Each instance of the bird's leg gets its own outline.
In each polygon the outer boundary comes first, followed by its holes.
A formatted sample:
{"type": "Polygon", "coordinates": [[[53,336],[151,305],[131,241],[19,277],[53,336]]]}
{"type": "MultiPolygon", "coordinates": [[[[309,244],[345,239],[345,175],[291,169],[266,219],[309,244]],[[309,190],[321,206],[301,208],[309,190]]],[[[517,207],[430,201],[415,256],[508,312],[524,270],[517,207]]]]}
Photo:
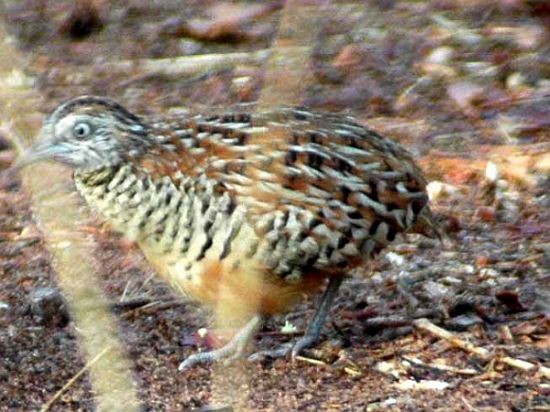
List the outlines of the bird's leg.
{"type": "Polygon", "coordinates": [[[310,347],[317,342],[320,336],[322,328],[325,322],[326,318],[334,300],[337,295],[339,288],[344,278],[339,276],[337,277],[331,277],[317,309],[307,328],[305,335],[296,342],[292,349],[291,355],[293,359],[300,354],[303,349],[310,347]]]}
{"type": "Polygon", "coordinates": [[[244,356],[248,345],[254,335],[261,326],[263,318],[259,315],[256,315],[241,329],[237,333],[227,344],[220,348],[211,351],[198,353],[191,355],[180,364],[178,368],[179,372],[199,364],[212,363],[218,361],[227,359],[228,360],[238,359],[244,356]]]}
{"type": "Polygon", "coordinates": [[[309,324],[305,334],[294,345],[290,344],[285,344],[275,350],[261,351],[254,354],[249,358],[254,361],[261,359],[267,356],[273,358],[284,357],[290,352],[293,359],[301,353],[305,349],[315,344],[319,338],[328,313],[337,294],[344,277],[331,277],[326,289],[321,298],[320,302],[314,315],[309,324]]]}

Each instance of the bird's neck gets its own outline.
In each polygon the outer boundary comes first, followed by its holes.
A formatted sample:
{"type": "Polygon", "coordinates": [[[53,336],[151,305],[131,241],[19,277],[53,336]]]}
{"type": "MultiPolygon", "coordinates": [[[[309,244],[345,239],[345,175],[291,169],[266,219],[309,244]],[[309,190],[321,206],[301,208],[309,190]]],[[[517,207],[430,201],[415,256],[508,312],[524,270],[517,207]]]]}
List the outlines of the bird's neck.
{"type": "Polygon", "coordinates": [[[99,186],[108,184],[115,176],[120,170],[121,166],[104,166],[106,167],[96,168],[92,170],[78,170],[74,172],[74,177],[75,181],[91,188],[99,186]]]}
{"type": "MultiPolygon", "coordinates": [[[[134,230],[133,226],[139,227],[142,219],[136,216],[137,212],[145,206],[152,209],[156,206],[153,201],[156,193],[156,187],[149,176],[136,174],[132,165],[127,164],[116,166],[112,166],[96,169],[92,171],[77,171],[74,175],[76,189],[83,197],[91,208],[110,223],[115,230],[127,234],[130,229],[134,230]],[[136,218],[136,222],[129,225],[128,222],[136,218]]],[[[133,238],[140,237],[139,233],[133,233],[129,236],[133,238]]]]}

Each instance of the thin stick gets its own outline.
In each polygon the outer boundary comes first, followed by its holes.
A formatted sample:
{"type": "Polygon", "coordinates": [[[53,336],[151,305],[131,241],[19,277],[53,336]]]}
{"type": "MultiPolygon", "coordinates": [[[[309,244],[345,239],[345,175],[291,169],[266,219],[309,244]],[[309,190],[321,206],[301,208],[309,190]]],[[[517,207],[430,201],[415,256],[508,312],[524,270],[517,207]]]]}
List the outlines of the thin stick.
{"type": "Polygon", "coordinates": [[[312,364],[318,366],[322,366],[326,367],[330,366],[326,363],[320,360],[315,359],[302,356],[296,356],[295,359],[299,361],[301,361],[312,364]]]}
{"type": "MultiPolygon", "coordinates": [[[[37,165],[30,169],[20,171],[24,186],[32,197],[32,203],[37,225],[44,235],[45,245],[52,257],[52,267],[57,274],[58,283],[67,299],[67,303],[78,332],[79,342],[86,356],[85,362],[91,359],[95,361],[87,363],[91,386],[98,410],[119,411],[138,411],[140,404],[131,370],[131,362],[124,352],[123,345],[118,338],[117,329],[108,308],[108,302],[97,281],[95,260],[90,252],[95,246],[79,229],[80,222],[88,220],[88,216],[80,212],[81,204],[72,192],[61,191],[53,196],[44,193],[54,187],[69,186],[70,176],[65,169],[52,165],[37,165]],[[102,352],[103,348],[112,348],[108,351],[102,352]]],[[[31,81],[16,88],[2,87],[0,91],[0,123],[11,131],[7,136],[20,136],[20,143],[31,142],[38,133],[38,123],[41,119],[38,109],[45,100],[31,89],[31,81]]],[[[19,55],[17,50],[5,41],[6,37],[3,21],[0,25],[0,39],[3,43],[0,49],[0,79],[13,71],[18,74],[26,59],[19,55]]]]}
{"type": "Polygon", "coordinates": [[[100,352],[93,358],[86,363],[83,368],[78,371],[64,386],[57,391],[54,395],[40,410],[42,412],[47,412],[54,403],[60,398],[62,394],[70,388],[89,368],[103,357],[108,351],[112,349],[112,346],[108,346],[100,352]]]}
{"type": "Polygon", "coordinates": [[[268,49],[251,52],[243,52],[212,54],[208,54],[170,58],[130,60],[105,63],[95,67],[100,70],[127,72],[129,70],[137,69],[142,74],[153,74],[171,76],[184,76],[195,75],[206,71],[217,70],[240,64],[261,64],[271,55],[272,51],[268,49]]]}
{"type": "MultiPolygon", "coordinates": [[[[474,345],[461,339],[452,333],[434,324],[426,319],[424,318],[413,321],[413,325],[419,330],[430,334],[449,342],[453,345],[476,355],[485,360],[490,360],[495,358],[488,350],[474,345]]],[[[541,365],[536,365],[526,361],[505,356],[503,357],[499,357],[498,359],[507,365],[525,372],[530,372],[538,370],[542,373],[545,378],[550,378],[550,369],[541,365]]]]}
{"type": "Polygon", "coordinates": [[[477,370],[469,368],[467,369],[456,368],[448,365],[428,364],[418,359],[410,357],[404,356],[403,355],[403,359],[407,361],[416,366],[423,368],[440,372],[450,373],[464,375],[476,375],[480,373],[477,370]]]}
{"type": "Polygon", "coordinates": [[[57,84],[70,85],[77,85],[89,82],[93,77],[106,72],[111,76],[126,75],[130,72],[135,75],[134,78],[142,79],[151,76],[163,76],[171,78],[182,78],[199,75],[208,72],[221,70],[239,65],[260,65],[266,61],[272,52],[269,48],[252,52],[218,53],[189,56],[185,56],[170,58],[126,60],[107,62],[89,67],[71,66],[67,71],[63,71],[58,78],[57,84]]]}

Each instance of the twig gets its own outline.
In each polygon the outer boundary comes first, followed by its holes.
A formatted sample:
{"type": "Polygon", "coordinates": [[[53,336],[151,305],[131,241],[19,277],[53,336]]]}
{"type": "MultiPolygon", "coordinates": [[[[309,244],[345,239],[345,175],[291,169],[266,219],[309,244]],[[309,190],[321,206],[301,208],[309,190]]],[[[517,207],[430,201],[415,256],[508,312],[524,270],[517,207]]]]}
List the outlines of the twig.
{"type": "Polygon", "coordinates": [[[364,373],[360,367],[348,357],[346,352],[342,351],[339,355],[339,359],[337,362],[343,361],[347,363],[347,366],[344,366],[344,372],[345,372],[353,377],[356,377],[363,376],[364,373]]]}
{"type": "Polygon", "coordinates": [[[326,363],[320,360],[315,359],[302,356],[296,356],[295,359],[297,360],[306,362],[317,366],[322,366],[327,367],[330,366],[326,363]]]}
{"type": "Polygon", "coordinates": [[[446,365],[430,364],[425,363],[420,360],[416,358],[411,357],[403,356],[403,359],[409,362],[414,365],[425,369],[434,370],[438,372],[452,373],[456,374],[465,375],[476,375],[479,373],[477,370],[469,368],[465,369],[457,368],[450,366],[446,365]]]}
{"type": "Polygon", "coordinates": [[[187,301],[183,299],[172,299],[164,301],[160,300],[152,300],[148,298],[136,298],[134,299],[115,303],[111,304],[111,309],[118,311],[124,311],[124,315],[134,314],[143,311],[154,308],[155,311],[160,311],[183,305],[191,304],[192,302],[187,301]]]}
{"type": "Polygon", "coordinates": [[[170,58],[125,60],[102,63],[88,68],[76,66],[62,72],[58,79],[58,84],[71,85],[83,84],[102,73],[109,73],[110,76],[134,74],[137,79],[146,78],[150,76],[160,76],[180,78],[199,75],[208,72],[221,70],[238,65],[260,65],[266,61],[272,52],[268,49],[251,52],[218,53],[170,58]]]}
{"type": "Polygon", "coordinates": [[[264,337],[264,336],[275,337],[291,337],[300,336],[304,334],[304,330],[299,330],[287,332],[283,332],[280,330],[274,330],[272,331],[264,331],[259,333],[258,335],[264,337]]]}
{"type": "Polygon", "coordinates": [[[396,289],[399,294],[404,297],[408,305],[411,309],[415,309],[419,306],[419,302],[418,299],[403,286],[402,282],[396,282],[396,289]]]}
{"type": "MultiPolygon", "coordinates": [[[[449,342],[453,345],[476,355],[485,360],[491,360],[495,358],[488,350],[474,345],[461,339],[452,333],[432,323],[426,319],[418,319],[413,322],[413,325],[419,330],[430,334],[449,342]]],[[[505,356],[498,359],[507,365],[525,372],[529,372],[539,370],[545,378],[550,378],[550,369],[541,365],[536,365],[526,361],[505,356]]]]}
{"type": "Polygon", "coordinates": [[[98,69],[110,71],[114,70],[125,73],[129,70],[137,69],[142,74],[153,74],[171,76],[183,76],[194,75],[212,70],[217,70],[240,64],[262,64],[271,54],[271,50],[267,49],[253,52],[217,53],[172,58],[152,59],[130,60],[105,63],[95,67],[98,69]]]}
{"type": "Polygon", "coordinates": [[[377,316],[372,318],[361,321],[362,327],[377,328],[394,328],[411,325],[412,319],[402,316],[377,316]]]}
{"type": "Polygon", "coordinates": [[[358,377],[363,376],[363,372],[362,372],[359,370],[354,369],[350,367],[345,367],[344,370],[345,372],[353,377],[358,377]]]}
{"type": "Polygon", "coordinates": [[[130,286],[131,282],[131,280],[128,280],[126,284],[122,294],[120,298],[120,302],[124,302],[130,286]]]}
{"type": "Polygon", "coordinates": [[[136,309],[141,308],[147,305],[152,303],[152,299],[145,297],[132,298],[134,299],[122,300],[117,302],[111,303],[110,307],[113,310],[123,311],[136,309]]]}
{"type": "Polygon", "coordinates": [[[459,399],[463,402],[466,407],[468,411],[472,412],[476,412],[477,411],[467,400],[464,396],[461,396],[459,399]]]}
{"type": "Polygon", "coordinates": [[[413,321],[413,326],[422,331],[427,332],[437,337],[448,341],[455,346],[474,354],[485,360],[489,360],[491,356],[490,352],[484,348],[478,347],[470,343],[459,338],[452,333],[434,324],[427,319],[423,318],[413,321]]]}
{"type": "Polygon", "coordinates": [[[100,352],[93,358],[85,364],[83,368],[78,371],[64,386],[57,391],[54,395],[40,410],[42,412],[47,412],[54,403],[60,398],[62,394],[74,384],[89,368],[103,357],[108,351],[112,349],[112,346],[108,346],[100,352]]]}

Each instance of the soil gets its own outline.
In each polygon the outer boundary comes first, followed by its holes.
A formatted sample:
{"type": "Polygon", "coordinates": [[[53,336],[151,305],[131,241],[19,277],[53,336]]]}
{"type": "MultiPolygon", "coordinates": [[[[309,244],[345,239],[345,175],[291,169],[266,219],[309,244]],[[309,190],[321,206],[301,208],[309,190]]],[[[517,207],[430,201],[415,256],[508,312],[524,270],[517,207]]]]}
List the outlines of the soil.
{"type": "MultiPolygon", "coordinates": [[[[550,107],[548,7],[537,1],[457,1],[405,2],[379,1],[334,1],[310,62],[312,78],[302,102],[313,109],[353,113],[361,122],[405,144],[415,156],[428,176],[433,207],[447,235],[442,242],[410,236],[395,243],[365,268],[352,273],[341,290],[320,345],[297,360],[267,358],[227,367],[222,374],[205,365],[180,373],[177,366],[188,355],[212,346],[212,330],[201,338],[200,329],[209,326],[209,311],[185,300],[157,278],[134,244],[94,223],[95,257],[101,262],[100,279],[133,369],[144,411],[247,410],[535,411],[550,410],[550,384],[540,370],[524,371],[502,363],[502,355],[549,367],[550,195],[550,107]],[[414,321],[423,317],[490,353],[490,359],[476,356],[415,327],[414,321]]],[[[110,95],[140,114],[162,113],[173,106],[199,110],[253,103],[260,94],[263,80],[261,66],[250,63],[183,77],[141,73],[136,69],[112,72],[99,68],[105,62],[268,49],[276,35],[282,3],[275,1],[224,3],[212,1],[26,1],[8,2],[3,16],[10,35],[30,63],[26,71],[44,98],[44,113],[66,99],[85,93],[110,95]]],[[[78,339],[78,329],[67,309],[40,232],[33,222],[31,201],[18,175],[8,169],[16,153],[5,134],[0,130],[0,411],[36,411],[85,366],[78,339]]],[[[255,350],[271,349],[302,334],[314,309],[314,298],[269,321],[256,337],[255,350]],[[286,334],[285,321],[297,332],[286,334]]],[[[96,404],[88,375],[84,373],[51,406],[51,410],[94,410],[96,404]]]]}

